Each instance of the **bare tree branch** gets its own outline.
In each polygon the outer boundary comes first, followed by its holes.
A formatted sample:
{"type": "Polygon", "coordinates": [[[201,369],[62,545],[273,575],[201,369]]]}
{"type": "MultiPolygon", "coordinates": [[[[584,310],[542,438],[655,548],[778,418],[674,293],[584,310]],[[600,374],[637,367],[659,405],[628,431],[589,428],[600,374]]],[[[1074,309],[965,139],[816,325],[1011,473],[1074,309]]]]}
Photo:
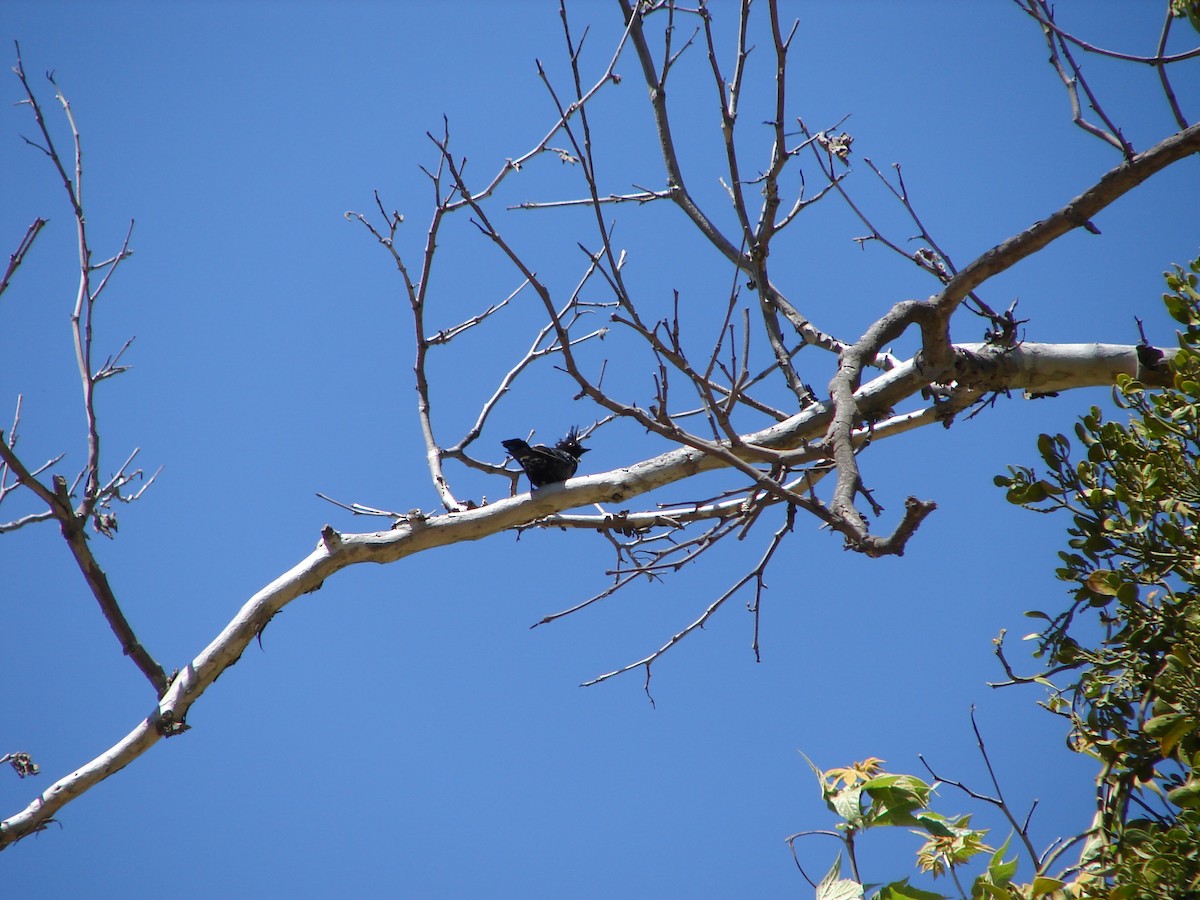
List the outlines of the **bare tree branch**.
{"type": "MultiPolygon", "coordinates": [[[[1088,52],[1124,61],[1147,64],[1156,67],[1200,57],[1200,47],[1180,54],[1163,56],[1161,44],[1155,56],[1149,57],[1109,50],[1083,40],[1063,30],[1050,18],[1043,16],[1042,5],[1034,0],[1014,0],[1017,6],[1062,40],[1075,45],[1088,52]]],[[[1167,16],[1172,18],[1168,7],[1167,16]]]]}
{"type": "MultiPolygon", "coordinates": [[[[653,663],[708,621],[738,591],[753,585],[754,653],[759,653],[759,619],[767,567],[803,512],[867,556],[899,555],[936,504],[912,497],[881,533],[872,520],[885,512],[860,471],[860,457],[874,442],[980,409],[1012,389],[1040,393],[1112,383],[1118,374],[1142,376],[1137,346],[1021,342],[1013,308],[999,315],[975,292],[990,279],[1077,227],[1097,231],[1090,218],[1166,166],[1200,150],[1200,126],[1192,126],[1136,155],[1092,96],[1047,3],[1031,0],[1023,7],[1040,21],[1080,116],[1079,86],[1105,125],[1092,127],[1129,157],[1062,207],[958,269],[918,216],[897,165],[894,184],[867,161],[920,232],[921,247],[912,252],[880,230],[850,192],[851,134],[788,132],[787,65],[796,26],[783,27],[776,2],[768,2],[772,90],[763,168],[748,168],[737,120],[747,86],[750,1],[741,2],[730,79],[723,72],[709,3],[685,10],[672,2],[619,0],[624,28],[598,77],[585,77],[586,30],[577,38],[560,3],[570,86],[557,86],[539,61],[538,74],[556,109],[550,129],[524,156],[508,159],[479,191],[472,191],[444,119],[430,181],[434,205],[418,263],[398,248],[403,217],[376,196],[372,216],[350,213],[390,255],[404,286],[414,333],[414,383],[428,469],[444,513],[392,512],[372,505],[328,500],[348,512],[392,519],[389,530],[350,535],[325,526],[312,553],[247,600],[223,631],[171,680],[138,642],[87,542],[86,524],[107,535],[117,529],[111,503],[136,499],[155,477],[130,496],[135,450],[113,476],[102,478],[94,386],[128,367],[121,361],[129,342],[98,366],[93,361],[93,307],[129,251],[130,231],[116,255],[94,264],[83,210],[82,143],[65,96],[56,93],[72,131],[74,167],[60,156],[18,59],[17,71],[42,136],[35,144],[55,165],[75,213],[80,280],[71,322],[87,420],[87,458],[74,486],[52,471],[59,458],[32,469],[15,452],[20,403],[9,437],[0,436],[0,500],[20,485],[47,507],[0,527],[0,532],[53,518],[119,642],[159,692],[158,704],[115,746],[50,786],[25,809],[0,823],[0,848],[45,827],[62,806],[137,758],[160,739],[185,731],[189,709],[285,606],[352,564],[394,562],[432,548],[533,528],[593,528],[617,555],[603,590],[534,624],[547,623],[605,600],[630,583],[663,577],[732,535],[741,539],[779,512],[758,561],[650,654],[586,682],[591,685],[644,668],[647,693],[653,663]],[[670,442],[673,450],[490,503],[454,490],[446,473],[448,459],[517,487],[517,472],[474,447],[517,380],[547,358],[555,360],[596,415],[588,433],[623,418],[670,442]],[[854,341],[841,340],[818,328],[773,282],[768,260],[780,234],[805,210],[829,194],[841,195],[878,241],[936,277],[940,289],[931,299],[895,299],[854,341]],[[674,291],[658,306],[637,295],[608,211],[669,198],[731,268],[697,327],[686,295],[674,291]],[[502,228],[493,197],[507,176],[545,152],[571,163],[584,184],[573,199],[529,201],[517,209],[589,206],[595,233],[577,242],[584,256],[577,279],[561,289],[502,228]],[[545,318],[514,348],[459,441],[445,441],[435,427],[429,357],[473,330],[491,328],[512,311],[520,292],[535,294],[545,318]],[[616,66],[625,47],[632,46],[647,87],[667,188],[623,193],[602,187],[589,105],[605,85],[619,82],[616,66]],[[733,209],[729,234],[688,190],[674,138],[665,89],[688,52],[706,53],[723,132],[723,183],[733,209]],[[518,286],[441,327],[431,324],[436,253],[446,216],[462,214],[513,268],[518,286]],[[606,387],[607,360],[585,351],[610,333],[645,360],[651,402],[641,402],[631,389],[606,387]],[[812,344],[838,356],[824,399],[802,379],[799,351],[812,344]],[[950,321],[961,305],[991,320],[1000,337],[983,344],[954,343],[950,321]],[[651,498],[652,492],[715,470],[729,470],[724,484],[684,500],[651,498]],[[894,357],[887,347],[912,327],[920,334],[920,349],[907,359],[894,357]],[[808,196],[799,156],[811,149],[825,181],[808,196]],[[660,43],[652,50],[647,25],[665,21],[660,43]],[[758,293],[757,318],[743,302],[746,289],[758,293]],[[674,30],[684,19],[698,24],[689,37],[674,30]],[[591,327],[595,314],[606,314],[609,324],[591,327]],[[746,187],[763,193],[756,210],[746,187]],[[702,328],[700,350],[688,333],[702,328]]],[[[2,290],[41,230],[37,219],[11,259],[2,290]]],[[[1165,29],[1153,64],[1165,78],[1165,29]]]]}
{"type": "Polygon", "coordinates": [[[122,496],[121,491],[132,479],[142,477],[141,471],[126,472],[132,457],[106,482],[100,476],[100,431],[94,401],[96,384],[128,368],[117,364],[129,342],[97,371],[92,365],[93,313],[96,302],[121,262],[132,254],[129,246],[132,224],[118,253],[100,264],[93,264],[83,203],[83,165],[82,142],[69,103],[52,76],[48,76],[70,127],[74,149],[73,171],[69,173],[53,139],[39,103],[25,75],[18,45],[15,72],[26,94],[22,104],[30,106],[44,143],[30,142],[48,156],[60,176],[74,215],[79,266],[79,284],[71,320],[76,358],[84,399],[87,450],[83,473],[83,495],[77,509],[72,506],[72,491],[64,477],[55,475],[49,488],[35,477],[50,467],[49,463],[31,472],[15,454],[15,432],[8,442],[0,439],[0,459],[5,473],[12,471],[17,483],[31,490],[47,507],[47,512],[24,517],[5,530],[51,517],[59,522],[61,533],[102,612],[122,648],[161,696],[169,683],[165,672],[137,639],[89,545],[85,528],[90,519],[96,531],[111,536],[118,526],[116,516],[109,511],[113,500],[128,502],[140,496],[141,490],[131,497],[122,496]],[[105,271],[100,283],[93,288],[91,275],[98,271],[105,271]]]}
{"type": "Polygon", "coordinates": [[[1075,228],[1096,231],[1091,219],[1116,200],[1170,165],[1200,151],[1200,123],[1176,133],[1111,169],[1092,186],[1044,219],[990,249],[959,271],[933,300],[940,318],[948,317],[970,292],[995,275],[1045,247],[1053,241],[1075,228]]]}
{"type": "Polygon", "coordinates": [[[1154,56],[1141,56],[1108,50],[1074,36],[1060,27],[1054,20],[1054,6],[1046,0],[1013,0],[1018,7],[1037,22],[1043,31],[1050,54],[1050,61],[1067,91],[1072,109],[1073,120],[1080,128],[1117,148],[1128,158],[1133,157],[1133,149],[1102,109],[1069,49],[1073,45],[1089,53],[1117,60],[1151,65],[1156,71],[1165,96],[1179,128],[1184,129],[1188,124],[1178,103],[1167,74],[1167,66],[1200,56],[1200,48],[1174,55],[1165,55],[1166,42],[1174,17],[1169,4],[1154,56]],[[1078,89],[1082,87],[1091,107],[1104,123],[1105,129],[1085,120],[1078,89]]]}
{"type": "Polygon", "coordinates": [[[0,279],[0,296],[7,289],[13,276],[23,261],[43,227],[47,224],[47,220],[37,217],[30,225],[15,251],[10,255],[8,265],[3,275],[0,279]]]}

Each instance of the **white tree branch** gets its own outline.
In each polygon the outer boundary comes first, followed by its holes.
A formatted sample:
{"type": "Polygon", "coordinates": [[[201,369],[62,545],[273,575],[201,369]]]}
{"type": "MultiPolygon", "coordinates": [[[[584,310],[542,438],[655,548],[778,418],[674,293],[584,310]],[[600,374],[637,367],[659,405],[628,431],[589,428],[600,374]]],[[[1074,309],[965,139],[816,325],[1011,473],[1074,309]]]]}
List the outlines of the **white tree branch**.
{"type": "MultiPolygon", "coordinates": [[[[234,664],[276,613],[300,596],[318,589],[326,578],[351,565],[368,562],[389,563],[432,548],[481,539],[566,510],[595,503],[621,503],[665,485],[723,465],[720,459],[683,447],[622,468],[583,477],[473,509],[429,517],[411,513],[388,531],[341,535],[326,525],[316,550],[250,598],[220,634],[178,673],[156,707],[113,747],[50,786],[23,810],[0,823],[0,848],[44,828],[61,807],[130,763],[164,737],[184,731],[187,710],[225,670],[234,664]]],[[[1101,344],[1024,344],[1006,351],[979,345],[960,346],[958,373],[964,384],[978,384],[986,390],[1022,389],[1044,392],[1111,384],[1117,374],[1138,374],[1136,347],[1101,344]]],[[[743,443],[775,449],[792,449],[823,434],[831,417],[828,403],[819,403],[764,431],[744,436],[743,443]]],[[[910,359],[862,387],[854,396],[861,409],[895,404],[927,387],[917,362],[910,359]]]]}

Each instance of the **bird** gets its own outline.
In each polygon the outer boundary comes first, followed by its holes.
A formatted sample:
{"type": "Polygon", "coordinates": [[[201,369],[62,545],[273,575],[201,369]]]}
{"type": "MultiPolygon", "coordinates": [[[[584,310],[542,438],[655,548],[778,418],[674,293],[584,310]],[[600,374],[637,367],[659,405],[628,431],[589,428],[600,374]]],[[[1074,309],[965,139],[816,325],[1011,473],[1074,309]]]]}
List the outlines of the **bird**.
{"type": "Polygon", "coordinates": [[[521,466],[534,489],[553,483],[563,482],[575,474],[580,458],[589,449],[581,446],[577,429],[572,427],[567,435],[552,448],[539,444],[531,446],[523,439],[511,439],[501,442],[506,450],[521,466]]]}

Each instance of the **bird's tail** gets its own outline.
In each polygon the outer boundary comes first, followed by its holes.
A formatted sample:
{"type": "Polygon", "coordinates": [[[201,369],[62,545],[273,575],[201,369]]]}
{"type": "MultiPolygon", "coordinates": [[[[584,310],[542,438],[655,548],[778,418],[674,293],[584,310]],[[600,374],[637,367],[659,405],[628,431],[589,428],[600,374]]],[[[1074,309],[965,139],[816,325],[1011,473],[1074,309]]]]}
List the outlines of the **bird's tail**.
{"type": "Polygon", "coordinates": [[[522,455],[528,454],[531,448],[525,440],[519,439],[502,440],[502,444],[512,457],[519,460],[522,455]]]}

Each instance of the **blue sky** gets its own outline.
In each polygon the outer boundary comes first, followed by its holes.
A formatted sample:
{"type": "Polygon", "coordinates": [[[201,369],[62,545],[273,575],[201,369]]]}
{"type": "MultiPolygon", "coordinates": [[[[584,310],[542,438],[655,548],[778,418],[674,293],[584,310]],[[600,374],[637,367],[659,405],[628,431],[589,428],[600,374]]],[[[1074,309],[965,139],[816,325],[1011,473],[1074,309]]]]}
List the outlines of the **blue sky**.
{"type": "MultiPolygon", "coordinates": [[[[737,599],[656,666],[652,709],[637,673],[588,690],[578,684],[657,648],[757,559],[775,522],[678,574],[541,629],[530,624],[603,588],[611,549],[587,533],[506,534],[368,569],[347,570],[289,607],[189,713],[191,732],[163,743],[60,813],[61,824],[0,855],[1,892],[23,897],[106,896],[780,896],[808,893],[783,844],[788,833],[831,825],[801,751],[826,768],[877,755],[893,770],[919,772],[918,752],[945,774],[987,789],[967,715],[973,703],[1007,794],[1021,810],[1040,799],[1032,830],[1039,846],[1088,824],[1090,773],[1030,691],[993,691],[992,637],[1033,630],[1020,613],[1062,601],[1052,574],[1065,523],[1009,508],[990,480],[1008,464],[1032,464],[1039,431],[1062,431],[1106,390],[1033,403],[1013,398],[971,421],[882,443],[864,457],[864,475],[892,516],[909,493],[940,503],[902,559],[863,560],[804,518],[767,577],[760,664],[750,652],[751,618],[737,599]]],[[[348,532],[376,527],[317,499],[315,492],[386,508],[435,510],[415,411],[409,314],[390,260],[344,212],[371,212],[373,191],[406,216],[402,251],[416,261],[431,211],[427,179],[443,115],[477,185],[536,143],[554,120],[534,60],[567,92],[561,25],[555,3],[9,3],[0,18],[5,53],[16,39],[60,141],[66,137],[41,72],[53,68],[84,133],[87,209],[98,255],[114,252],[133,218],[135,251],[104,298],[96,341],[102,357],[136,334],[129,373],[103,385],[100,408],[111,467],[137,446],[141,465],[163,473],[138,505],[121,509],[119,538],[92,542],[140,638],[169,670],[192,659],[255,591],[307,554],[325,522],[348,532]]],[[[855,193],[895,235],[911,233],[861,160],[899,162],[926,224],[959,264],[1054,210],[1118,162],[1115,152],[1075,129],[1037,28],[1011,4],[796,4],[792,110],[817,129],[851,114],[855,193]]],[[[115,743],[152,707],[150,689],[120,651],[49,526],[1,536],[0,751],[29,750],[43,767],[38,780],[0,774],[0,816],[22,809],[38,791],[115,743]]],[[[52,220],[0,306],[0,423],[24,394],[20,448],[28,459],[82,459],[80,408],[67,320],[75,282],[70,211],[45,159],[19,139],[35,129],[12,75],[0,81],[0,244],[10,253],[35,215],[52,220]]],[[[1135,342],[1135,314],[1160,344],[1173,338],[1160,302],[1162,269],[1197,255],[1197,167],[1188,159],[1098,216],[1102,236],[1074,233],[989,284],[986,296],[999,308],[1019,296],[1028,340],[1135,342]]],[[[894,301],[935,291],[929,278],[880,249],[854,245],[863,228],[832,198],[806,212],[771,258],[780,287],[824,329],[854,338],[894,301]]],[[[677,290],[699,311],[730,279],[675,209],[620,209],[615,241],[630,251],[630,275],[651,304],[677,290]]],[[[515,303],[512,314],[435,360],[435,416],[451,442],[528,343],[536,308],[515,303]]],[[[631,55],[593,109],[605,191],[664,183],[640,74],[631,55]]],[[[510,293],[519,279],[463,218],[443,233],[432,320],[449,325],[510,293]]],[[[695,46],[674,78],[678,138],[692,189],[728,223],[708,64],[695,46]]],[[[596,419],[564,375],[545,365],[497,412],[482,440],[500,462],[500,440],[535,429],[543,439],[596,419]]],[[[557,291],[578,279],[586,216],[544,211],[501,214],[504,229],[557,291]]],[[[1140,150],[1173,126],[1151,72],[1089,65],[1102,99],[1140,150]]],[[[1130,4],[1058,4],[1099,43],[1151,53],[1161,20],[1130,4]]],[[[577,171],[544,157],[507,184],[498,205],[582,195],[577,171]]],[[[655,455],[663,445],[622,424],[598,433],[583,468],[601,472],[655,455]]],[[[599,72],[621,26],[613,3],[573,7],[575,34],[590,24],[585,67],[599,72]]],[[[868,881],[906,876],[917,840],[902,833],[861,847],[868,881]]],[[[648,376],[613,340],[612,385],[645,402],[648,376]]],[[[759,100],[749,96],[741,125],[748,161],[765,159],[759,100]]],[[[507,485],[452,470],[461,495],[502,497],[507,485]]],[[[814,837],[799,847],[811,874],[824,872],[835,844],[814,837]]],[[[1176,82],[1186,112],[1197,108],[1195,66],[1176,82]]],[[[973,811],[964,798],[943,787],[938,810],[973,811]]],[[[955,338],[978,341],[984,323],[964,317],[955,338]]],[[[826,383],[829,361],[816,362],[808,380],[826,383]]]]}

